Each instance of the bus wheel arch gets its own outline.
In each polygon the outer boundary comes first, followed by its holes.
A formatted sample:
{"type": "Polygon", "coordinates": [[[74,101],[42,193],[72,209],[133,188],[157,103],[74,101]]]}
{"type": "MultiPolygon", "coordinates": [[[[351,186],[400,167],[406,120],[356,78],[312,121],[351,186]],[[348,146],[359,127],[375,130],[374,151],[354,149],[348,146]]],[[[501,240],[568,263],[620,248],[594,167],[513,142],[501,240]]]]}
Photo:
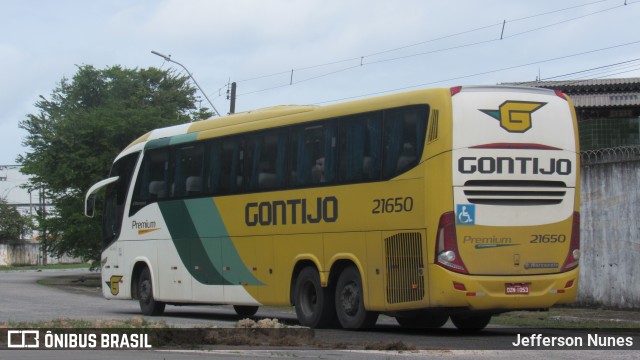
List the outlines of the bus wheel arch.
{"type": "Polygon", "coordinates": [[[290,290],[289,294],[290,304],[295,305],[294,299],[295,287],[298,277],[301,271],[306,267],[314,267],[318,272],[318,266],[316,262],[311,259],[299,259],[296,263],[291,273],[290,290]]]}

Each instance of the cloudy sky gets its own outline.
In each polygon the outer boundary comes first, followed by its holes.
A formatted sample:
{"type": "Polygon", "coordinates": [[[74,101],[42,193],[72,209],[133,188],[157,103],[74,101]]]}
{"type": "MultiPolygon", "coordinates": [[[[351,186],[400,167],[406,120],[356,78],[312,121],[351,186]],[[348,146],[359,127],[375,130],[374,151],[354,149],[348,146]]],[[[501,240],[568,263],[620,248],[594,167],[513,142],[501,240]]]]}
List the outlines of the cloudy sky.
{"type": "Polygon", "coordinates": [[[407,89],[473,84],[491,84],[542,79],[577,79],[601,77],[640,77],[640,0],[585,0],[492,1],[378,0],[136,0],[56,0],[0,0],[0,80],[0,165],[15,164],[16,155],[29,151],[20,145],[25,134],[17,125],[28,114],[36,111],[33,105],[40,96],[48,97],[62,77],[73,77],[79,64],[88,64],[101,68],[117,65],[132,68],[158,67],[182,69],[152,54],[152,50],[169,55],[187,67],[221,113],[228,113],[229,105],[225,94],[229,80],[238,82],[237,111],[282,104],[327,104],[358,97],[400,91],[407,89]]]}

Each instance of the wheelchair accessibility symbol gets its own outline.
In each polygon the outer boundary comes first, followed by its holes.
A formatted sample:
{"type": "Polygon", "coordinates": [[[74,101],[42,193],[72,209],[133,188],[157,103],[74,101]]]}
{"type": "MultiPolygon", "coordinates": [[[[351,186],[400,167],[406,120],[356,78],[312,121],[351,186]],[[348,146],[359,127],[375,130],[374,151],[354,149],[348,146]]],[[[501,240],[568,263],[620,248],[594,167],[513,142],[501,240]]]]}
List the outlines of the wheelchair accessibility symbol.
{"type": "Polygon", "coordinates": [[[475,205],[471,204],[456,204],[456,225],[475,225],[475,205]]]}

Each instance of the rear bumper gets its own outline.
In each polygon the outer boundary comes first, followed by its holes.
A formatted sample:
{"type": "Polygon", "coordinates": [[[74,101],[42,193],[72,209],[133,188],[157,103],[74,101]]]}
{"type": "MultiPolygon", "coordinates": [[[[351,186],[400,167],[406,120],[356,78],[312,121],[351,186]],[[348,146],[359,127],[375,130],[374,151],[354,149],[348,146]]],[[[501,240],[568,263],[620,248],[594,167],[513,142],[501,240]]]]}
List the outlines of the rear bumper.
{"type": "Polygon", "coordinates": [[[460,307],[472,310],[517,310],[549,308],[553,305],[571,303],[576,300],[578,281],[578,268],[564,273],[541,275],[513,276],[477,276],[460,274],[449,271],[437,265],[431,264],[429,271],[430,307],[460,307]],[[506,283],[528,284],[530,294],[522,295],[506,294],[505,287],[506,283]],[[454,282],[465,286],[463,290],[454,288],[454,282]]]}

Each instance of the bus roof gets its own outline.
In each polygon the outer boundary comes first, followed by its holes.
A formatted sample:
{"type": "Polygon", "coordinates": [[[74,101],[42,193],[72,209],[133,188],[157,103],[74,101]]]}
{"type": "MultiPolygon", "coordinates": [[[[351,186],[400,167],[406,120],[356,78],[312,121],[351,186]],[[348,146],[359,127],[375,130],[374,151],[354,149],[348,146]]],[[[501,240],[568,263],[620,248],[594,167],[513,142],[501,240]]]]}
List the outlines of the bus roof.
{"type": "Polygon", "coordinates": [[[200,134],[197,139],[221,136],[293,124],[293,123],[317,120],[387,108],[426,103],[429,94],[448,95],[451,91],[447,88],[437,88],[412,91],[346,102],[324,106],[302,105],[286,105],[270,107],[233,114],[217,118],[213,118],[196,122],[152,130],[134,141],[124,150],[121,156],[138,148],[137,144],[143,144],[152,140],[188,134],[200,134]]]}

